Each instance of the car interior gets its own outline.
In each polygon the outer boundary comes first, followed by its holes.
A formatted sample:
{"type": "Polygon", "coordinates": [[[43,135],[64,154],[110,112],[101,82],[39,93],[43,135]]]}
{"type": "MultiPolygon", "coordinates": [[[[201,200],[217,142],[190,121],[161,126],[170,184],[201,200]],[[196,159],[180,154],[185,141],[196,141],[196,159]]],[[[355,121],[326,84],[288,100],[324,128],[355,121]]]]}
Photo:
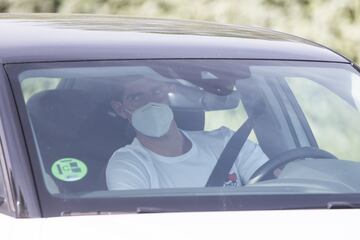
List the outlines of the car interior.
{"type": "MultiPolygon", "coordinates": [[[[103,102],[97,102],[91,94],[92,93],[77,89],[55,89],[41,92],[33,96],[27,103],[41,153],[43,159],[45,164],[45,169],[49,170],[54,159],[60,159],[66,157],[73,157],[79,159],[86,159],[86,163],[88,167],[88,173],[85,178],[79,181],[67,182],[56,180],[56,184],[62,191],[69,192],[75,192],[101,190],[106,190],[105,177],[105,169],[108,161],[115,150],[132,142],[135,135],[128,122],[115,114],[110,105],[110,100],[103,102]]],[[[174,111],[174,116],[179,127],[184,130],[194,131],[203,129],[204,123],[204,111],[185,111],[180,109],[174,111]],[[189,117],[193,121],[188,121],[189,117]]]]}

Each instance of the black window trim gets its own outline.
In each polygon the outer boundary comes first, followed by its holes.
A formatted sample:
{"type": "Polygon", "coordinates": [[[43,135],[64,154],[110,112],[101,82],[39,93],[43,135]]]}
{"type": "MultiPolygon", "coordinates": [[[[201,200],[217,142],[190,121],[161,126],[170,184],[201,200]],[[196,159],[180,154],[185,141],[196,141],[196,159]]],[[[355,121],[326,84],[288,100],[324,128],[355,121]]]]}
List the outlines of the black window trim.
{"type": "Polygon", "coordinates": [[[280,85],[291,105],[291,106],[296,113],[297,118],[298,116],[299,121],[307,139],[309,142],[310,146],[317,148],[319,147],[312,131],[304,113],[301,108],[295,96],[290,87],[286,82],[285,80],[284,80],[280,82],[280,85]]]}
{"type": "Polygon", "coordinates": [[[8,201],[10,208],[11,214],[16,217],[26,218],[31,217],[41,217],[41,213],[36,191],[29,159],[23,131],[18,112],[18,108],[15,102],[14,93],[10,82],[5,70],[5,65],[0,65],[0,135],[2,147],[2,160],[4,171],[8,201]]]}

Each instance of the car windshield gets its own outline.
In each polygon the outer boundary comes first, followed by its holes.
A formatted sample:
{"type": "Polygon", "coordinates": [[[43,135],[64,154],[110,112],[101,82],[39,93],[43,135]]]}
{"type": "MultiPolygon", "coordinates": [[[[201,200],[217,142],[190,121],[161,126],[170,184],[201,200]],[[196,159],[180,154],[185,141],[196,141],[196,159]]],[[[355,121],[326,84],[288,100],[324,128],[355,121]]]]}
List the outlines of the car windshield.
{"type": "MultiPolygon", "coordinates": [[[[124,199],[130,199],[137,209],[143,206],[154,206],[155,199],[198,197],[217,197],[238,196],[243,197],[336,194],[352,194],[360,192],[360,81],[359,72],[349,64],[337,63],[292,61],[238,60],[185,60],[136,60],[67,62],[10,64],[6,66],[15,94],[21,117],[41,200],[54,199],[60,203],[68,202],[69,211],[91,210],[86,201],[97,200],[96,211],[119,211],[125,206],[118,203],[124,199]],[[70,208],[70,201],[77,201],[77,207],[70,208]],[[140,203],[135,203],[140,199],[146,199],[140,203]],[[101,200],[107,200],[106,205],[101,200]]],[[[262,209],[266,203],[260,201],[259,206],[254,208],[262,209]]],[[[240,203],[236,209],[241,209],[240,203]]]]}

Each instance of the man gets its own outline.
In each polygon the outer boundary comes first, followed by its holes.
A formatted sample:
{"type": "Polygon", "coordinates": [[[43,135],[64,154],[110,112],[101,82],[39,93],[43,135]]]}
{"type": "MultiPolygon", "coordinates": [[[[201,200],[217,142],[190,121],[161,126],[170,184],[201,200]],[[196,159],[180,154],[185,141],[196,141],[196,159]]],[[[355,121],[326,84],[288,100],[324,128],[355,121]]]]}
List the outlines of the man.
{"type": "MultiPolygon", "coordinates": [[[[173,117],[173,113],[169,105],[168,94],[175,91],[176,86],[143,76],[131,76],[121,87],[111,104],[116,113],[130,122],[136,132],[136,136],[132,143],[115,151],[108,164],[106,171],[107,185],[110,190],[169,188],[194,187],[204,187],[222,151],[234,132],[224,127],[211,132],[199,131],[183,131],[179,129],[173,117]]],[[[243,147],[229,174],[224,186],[240,186],[246,183],[257,168],[264,164],[268,159],[259,146],[248,140],[243,147]]]]}

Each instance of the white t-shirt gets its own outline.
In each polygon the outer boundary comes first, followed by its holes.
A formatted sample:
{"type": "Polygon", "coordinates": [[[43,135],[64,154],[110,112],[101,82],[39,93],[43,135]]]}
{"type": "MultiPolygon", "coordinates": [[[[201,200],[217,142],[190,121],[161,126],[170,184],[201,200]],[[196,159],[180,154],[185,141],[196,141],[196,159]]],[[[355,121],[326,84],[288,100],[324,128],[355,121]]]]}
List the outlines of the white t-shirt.
{"type": "MultiPolygon", "coordinates": [[[[209,132],[201,131],[187,132],[183,132],[192,143],[191,149],[186,153],[182,155],[174,157],[167,157],[157,154],[146,148],[135,138],[132,143],[115,151],[109,161],[106,171],[106,179],[109,190],[145,189],[160,188],[204,187],[222,151],[234,132],[224,127],[217,130],[209,132]]],[[[265,163],[268,159],[259,146],[251,141],[247,140],[244,145],[229,174],[224,186],[241,186],[243,182],[246,184],[255,170],[265,163]]]]}

